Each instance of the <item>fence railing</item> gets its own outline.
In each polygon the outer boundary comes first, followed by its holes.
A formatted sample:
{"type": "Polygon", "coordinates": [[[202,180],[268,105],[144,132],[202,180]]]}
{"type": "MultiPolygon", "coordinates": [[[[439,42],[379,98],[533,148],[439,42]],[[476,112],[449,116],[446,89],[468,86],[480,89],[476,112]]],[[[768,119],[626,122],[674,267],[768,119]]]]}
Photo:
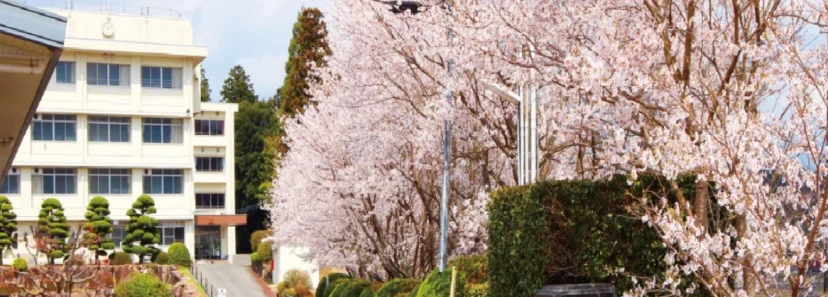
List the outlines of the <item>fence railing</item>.
{"type": "Polygon", "coordinates": [[[96,12],[142,16],[164,18],[181,18],[183,14],[172,9],[166,8],[118,4],[114,4],[106,2],[83,1],[67,0],[15,0],[19,2],[41,8],[50,8],[68,10],[96,12]]]}
{"type": "Polygon", "coordinates": [[[201,271],[200,272],[194,263],[189,270],[191,274],[196,281],[204,290],[207,296],[208,297],[218,297],[217,290],[209,281],[203,274],[201,271]]]}

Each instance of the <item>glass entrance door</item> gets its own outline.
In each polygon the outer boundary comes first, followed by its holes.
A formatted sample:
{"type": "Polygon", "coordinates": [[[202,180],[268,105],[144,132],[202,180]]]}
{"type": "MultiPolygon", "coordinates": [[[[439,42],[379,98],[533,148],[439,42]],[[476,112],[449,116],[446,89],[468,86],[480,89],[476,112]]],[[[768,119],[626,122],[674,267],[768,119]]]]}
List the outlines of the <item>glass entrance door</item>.
{"type": "Polygon", "coordinates": [[[221,232],[219,226],[197,226],[195,231],[196,259],[222,259],[221,249],[222,251],[221,242],[221,232]]]}

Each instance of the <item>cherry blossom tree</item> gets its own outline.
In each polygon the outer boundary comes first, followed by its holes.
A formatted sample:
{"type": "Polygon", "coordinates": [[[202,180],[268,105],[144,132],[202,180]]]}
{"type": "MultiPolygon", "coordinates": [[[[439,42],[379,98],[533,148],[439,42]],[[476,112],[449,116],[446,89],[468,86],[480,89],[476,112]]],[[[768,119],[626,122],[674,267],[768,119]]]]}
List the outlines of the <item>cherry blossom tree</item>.
{"type": "Polygon", "coordinates": [[[828,122],[828,75],[825,64],[828,47],[821,30],[828,22],[828,2],[801,0],[725,0],[424,1],[417,13],[394,14],[374,0],[336,1],[328,68],[318,70],[326,83],[312,87],[320,105],[287,125],[293,150],[284,158],[274,194],[273,216],[277,242],[306,245],[322,264],[347,266],[362,275],[377,278],[422,275],[434,266],[439,195],[441,118],[453,120],[450,251],[455,254],[485,250],[486,192],[498,186],[515,185],[515,106],[485,90],[482,83],[496,83],[518,90],[538,90],[541,177],[546,179],[603,178],[613,174],[627,174],[632,181],[641,172],[659,174],[671,179],[686,173],[697,175],[695,197],[680,197],[677,204],[641,202],[641,217],[660,233],[669,250],[666,275],[657,279],[642,279],[637,295],[652,291],[684,295],[701,288],[715,295],[779,295],[781,286],[793,297],[812,288],[812,281],[802,274],[812,262],[823,262],[828,196],[824,188],[826,126],[828,122]],[[687,275],[697,278],[699,287],[681,290],[676,279],[687,275]],[[726,217],[711,216],[715,209],[725,209],[726,217]]]}

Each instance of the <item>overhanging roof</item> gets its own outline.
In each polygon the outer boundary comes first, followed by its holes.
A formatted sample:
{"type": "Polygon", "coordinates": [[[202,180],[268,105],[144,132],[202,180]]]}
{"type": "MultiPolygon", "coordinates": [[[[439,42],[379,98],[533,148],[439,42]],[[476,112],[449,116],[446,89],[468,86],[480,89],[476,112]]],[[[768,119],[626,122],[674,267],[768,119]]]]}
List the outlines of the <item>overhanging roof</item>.
{"type": "Polygon", "coordinates": [[[57,64],[64,45],[66,25],[66,18],[23,4],[6,0],[0,0],[0,107],[0,168],[0,181],[4,178],[23,138],[57,64]]]}

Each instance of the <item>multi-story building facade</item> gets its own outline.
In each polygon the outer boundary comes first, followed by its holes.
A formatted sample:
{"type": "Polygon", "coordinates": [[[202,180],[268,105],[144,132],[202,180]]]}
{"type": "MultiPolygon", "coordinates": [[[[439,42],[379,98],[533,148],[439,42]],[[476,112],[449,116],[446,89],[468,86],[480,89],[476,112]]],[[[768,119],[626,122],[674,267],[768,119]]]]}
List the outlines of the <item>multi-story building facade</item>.
{"type": "MultiPolygon", "coordinates": [[[[73,10],[46,9],[68,19],[64,51],[4,181],[0,193],[11,200],[18,216],[19,236],[35,227],[42,201],[50,196],[60,200],[70,224],[77,229],[85,220],[86,207],[91,197],[100,196],[108,199],[114,223],[113,239],[118,242],[122,239],[128,218],[125,214],[139,195],[146,194],[153,198],[157,209],[155,216],[160,222],[162,250],[174,242],[184,242],[196,259],[222,259],[235,254],[235,226],[246,223],[245,215],[235,215],[234,113],[239,109],[236,104],[200,102],[199,65],[207,54],[207,48],[193,45],[192,22],[169,15],[159,18],[143,15],[96,13],[73,10]]],[[[16,251],[4,253],[4,257],[27,254],[21,245],[16,251]]]]}

